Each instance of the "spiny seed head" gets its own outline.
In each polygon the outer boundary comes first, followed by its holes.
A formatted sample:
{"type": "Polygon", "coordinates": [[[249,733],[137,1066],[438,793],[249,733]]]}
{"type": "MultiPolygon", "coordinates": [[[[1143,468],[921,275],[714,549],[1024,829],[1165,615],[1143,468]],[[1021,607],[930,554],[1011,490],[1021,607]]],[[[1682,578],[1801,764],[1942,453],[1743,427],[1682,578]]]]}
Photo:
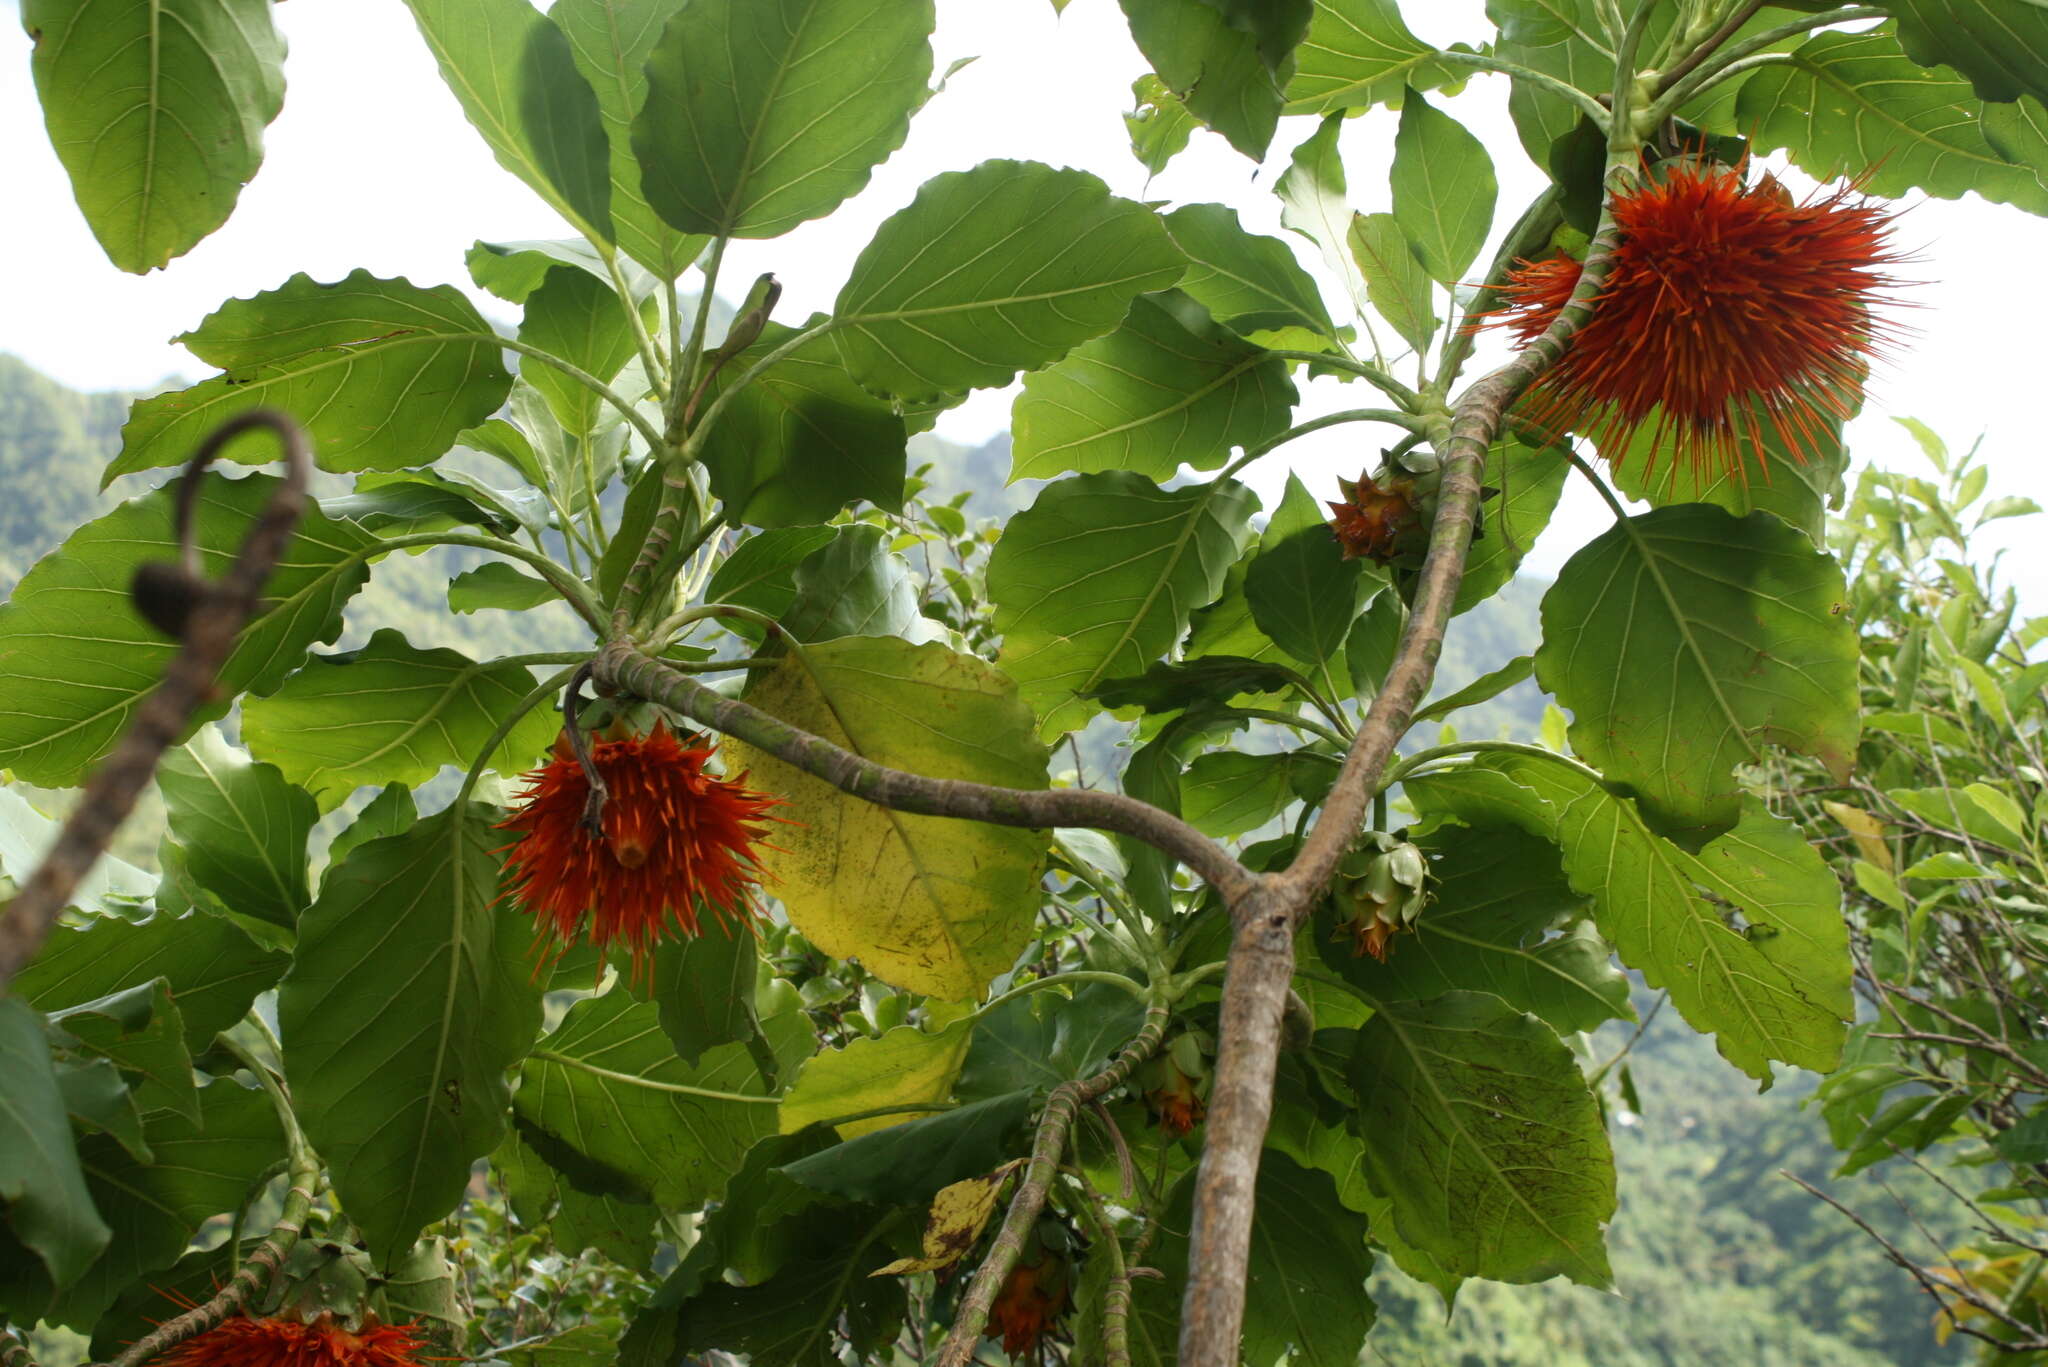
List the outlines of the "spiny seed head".
{"type": "Polygon", "coordinates": [[[232,1316],[209,1331],[187,1339],[152,1360],[152,1367],[424,1367],[426,1342],[419,1337],[417,1324],[386,1325],[369,1316],[354,1330],[332,1315],[324,1312],[308,1322],[288,1317],[232,1316]]]}

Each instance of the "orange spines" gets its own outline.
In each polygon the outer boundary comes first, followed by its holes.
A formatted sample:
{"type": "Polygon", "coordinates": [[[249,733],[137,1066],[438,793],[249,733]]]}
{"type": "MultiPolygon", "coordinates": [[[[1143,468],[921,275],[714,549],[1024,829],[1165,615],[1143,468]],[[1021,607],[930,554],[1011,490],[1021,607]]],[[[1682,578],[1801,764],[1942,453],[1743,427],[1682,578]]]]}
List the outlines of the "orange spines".
{"type": "Polygon", "coordinates": [[[631,953],[637,979],[659,940],[700,934],[699,908],[708,909],[728,933],[753,924],[760,871],[757,854],[770,813],[782,800],[744,787],[745,776],[727,780],[705,770],[714,748],[692,736],[681,741],[659,722],[648,735],[592,741],[592,762],[609,790],[602,817],[603,839],[595,838],[582,824],[589,785],[565,735],[558,741],[550,762],[526,776],[522,803],[499,828],[518,834],[506,861],[507,892],[536,918],[537,937],[560,951],[586,934],[602,953],[619,944],[631,953]]]}
{"type": "MultiPolygon", "coordinates": [[[[1893,214],[1847,185],[1800,205],[1768,175],[1747,186],[1739,169],[1710,164],[1666,163],[1612,205],[1619,236],[1613,265],[1591,315],[1571,338],[1563,356],[1524,396],[1519,415],[1543,428],[1589,436],[1614,460],[1643,427],[1653,430],[1655,451],[1700,473],[1745,476],[1744,447],[1757,445],[1769,427],[1798,461],[1816,453],[1826,424],[1853,412],[1870,361],[1883,354],[1892,330],[1870,313],[1900,282],[1886,271],[1901,259],[1890,243],[1893,214]]],[[[1543,333],[1568,301],[1581,273],[1579,263],[1562,257],[1519,262],[1500,289],[1506,302],[1485,323],[1506,328],[1525,344],[1543,333]]]]}
{"type": "Polygon", "coordinates": [[[423,1367],[428,1360],[420,1355],[427,1345],[417,1334],[417,1324],[386,1325],[369,1316],[353,1330],[330,1314],[323,1313],[308,1322],[286,1317],[231,1316],[213,1329],[183,1341],[152,1360],[154,1367],[423,1367]]]}
{"type": "Polygon", "coordinates": [[[1423,521],[1412,480],[1394,475],[1383,485],[1364,473],[1357,481],[1338,480],[1344,501],[1327,504],[1332,513],[1329,525],[1343,549],[1345,559],[1366,558],[1384,565],[1421,546],[1423,521]]]}

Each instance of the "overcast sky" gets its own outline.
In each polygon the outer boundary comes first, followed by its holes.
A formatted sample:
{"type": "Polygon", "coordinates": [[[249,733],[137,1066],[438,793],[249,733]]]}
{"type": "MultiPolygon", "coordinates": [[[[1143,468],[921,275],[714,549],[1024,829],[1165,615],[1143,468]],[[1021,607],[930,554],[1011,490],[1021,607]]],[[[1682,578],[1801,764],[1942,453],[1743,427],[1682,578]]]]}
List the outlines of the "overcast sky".
{"type": "MultiPolygon", "coordinates": [[[[497,164],[465,122],[398,0],[294,0],[275,11],[290,44],[285,109],[268,134],[265,164],[225,227],[163,271],[131,277],[110,266],[84,224],[42,130],[14,0],[0,0],[0,183],[10,190],[0,250],[0,347],[78,389],[136,387],[205,370],[170,341],[228,298],[273,288],[297,270],[330,282],[358,267],[424,284],[456,282],[499,319],[511,311],[470,286],[461,259],[472,241],[569,236],[567,226],[497,164]]],[[[1046,0],[939,0],[938,64],[977,57],[914,122],[909,142],[839,214],[771,241],[740,243],[727,255],[726,280],[743,283],[772,268],[785,283],[784,318],[826,309],[874,226],[908,201],[924,178],[993,157],[1029,158],[1088,169],[1128,197],[1231,203],[1251,229],[1282,235],[1270,184],[1314,121],[1284,119],[1266,167],[1256,168],[1205,131],[1150,188],[1128,150],[1122,123],[1131,81],[1143,68],[1113,0],[1073,0],[1059,18],[1046,0]]],[[[2043,299],[2039,262],[2048,257],[2048,221],[1972,198],[1914,203],[1900,222],[1900,241],[1920,255],[1904,321],[1913,331],[1897,362],[1877,375],[1865,415],[1850,428],[1858,460],[1919,471],[1917,452],[1889,415],[1919,416],[1960,448],[1983,435],[1996,493],[2048,498],[2038,391],[2043,382],[2039,333],[2016,322],[2043,299]]],[[[1389,430],[1345,427],[1302,440],[1248,472],[1270,509],[1289,467],[1325,498],[1391,440],[1389,430]]],[[[1493,148],[1502,174],[1501,229],[1540,184],[1511,133],[1502,78],[1482,77],[1449,107],[1493,148]]],[[[1387,209],[1386,169],[1396,117],[1382,109],[1347,123],[1343,140],[1355,209],[1387,209]]],[[[2048,520],[2003,523],[2009,568],[2035,612],[2048,612],[2048,520]]],[[[1439,44],[1487,38],[1482,0],[1431,0],[1406,6],[1420,35],[1439,44]]],[[[1534,556],[1549,571],[1608,520],[1589,491],[1575,490],[1534,556]]],[[[977,443],[1008,424],[1008,395],[985,394],[941,419],[942,435],[977,443]]],[[[1305,392],[1302,416],[1364,403],[1358,391],[1319,380],[1305,392]]],[[[1315,267],[1314,249],[1296,239],[1304,264],[1315,267]]]]}

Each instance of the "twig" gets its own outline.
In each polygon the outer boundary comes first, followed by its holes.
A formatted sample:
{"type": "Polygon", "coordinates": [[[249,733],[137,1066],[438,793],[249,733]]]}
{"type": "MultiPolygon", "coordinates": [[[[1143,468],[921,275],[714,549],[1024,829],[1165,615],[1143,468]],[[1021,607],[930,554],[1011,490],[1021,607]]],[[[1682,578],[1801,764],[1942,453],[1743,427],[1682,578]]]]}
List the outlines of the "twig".
{"type": "Polygon", "coordinates": [[[6,1326],[0,1324],[0,1367],[37,1367],[36,1361],[25,1344],[6,1326]]]}
{"type": "Polygon", "coordinates": [[[171,597],[154,600],[183,640],[161,683],[142,701],[126,735],[92,777],[48,853],[0,917],[0,993],[37,952],[80,881],[92,870],[152,776],[164,751],[176,743],[195,711],[210,699],[216,675],[231,654],[305,508],[312,463],[309,440],[295,422],[274,410],[254,409],[225,421],[202,442],[185,468],[178,494],[181,564],[144,566],[137,576],[137,589],[171,597]],[[220,450],[235,437],[259,427],[275,432],[283,449],[287,474],[245,537],[234,562],[220,581],[209,583],[196,575],[197,553],[190,540],[192,512],[204,472],[220,450]]]}
{"type": "Polygon", "coordinates": [[[937,1367],[963,1367],[972,1359],[993,1303],[1015,1263],[1045,1201],[1065,1147],[1068,1132],[1080,1107],[1109,1092],[1158,1049],[1171,1013],[1165,1005],[1153,1005],[1136,1035],[1108,1067],[1087,1079],[1067,1082],[1053,1090],[1038,1124],[1032,1157],[989,1251],[962,1298],[953,1325],[936,1358],[937,1367]]]}

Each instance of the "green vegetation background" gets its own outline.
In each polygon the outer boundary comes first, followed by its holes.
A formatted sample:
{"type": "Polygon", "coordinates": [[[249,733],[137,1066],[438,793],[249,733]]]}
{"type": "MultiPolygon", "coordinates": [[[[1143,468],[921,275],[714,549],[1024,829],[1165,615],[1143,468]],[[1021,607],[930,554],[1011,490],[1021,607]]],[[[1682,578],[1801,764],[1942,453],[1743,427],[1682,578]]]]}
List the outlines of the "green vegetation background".
{"type": "MultiPolygon", "coordinates": [[[[1962,1341],[1938,1348],[1931,1332],[1932,1308],[1870,1242],[1779,1174],[1782,1168],[1821,1183],[1836,1161],[1817,1114],[1800,1110],[1815,1079],[1791,1074],[1761,1097],[1669,1012],[1654,1019],[1630,1058],[1641,1113],[1615,1117],[1613,1128],[1622,1202],[1611,1238],[1618,1296],[1553,1283],[1529,1288],[1472,1283],[1448,1319],[1436,1294],[1383,1265],[1370,1287],[1382,1314],[1364,1360],[1415,1367],[1872,1367],[1960,1362],[1970,1357],[1962,1341]]],[[[70,391],[10,355],[0,359],[0,596],[72,529],[141,490],[135,480],[102,494],[99,473],[117,449],[129,395],[70,391]]],[[[419,556],[393,555],[379,564],[351,620],[397,628],[418,646],[450,646],[476,656],[577,647],[581,631],[566,609],[450,617],[444,604],[447,580],[482,556],[439,547],[419,556]]],[[[1457,622],[1439,675],[1447,692],[1533,648],[1539,586],[1519,585],[1457,622]]],[[[970,449],[925,436],[913,452],[942,493],[973,490],[969,513],[1002,517],[1030,502],[1028,487],[1003,487],[1009,464],[1007,436],[970,449]]],[[[1938,1245],[1959,1230],[1919,1231],[1886,1192],[1886,1182],[1922,1211],[1943,1209],[1924,1176],[1893,1164],[1834,1185],[1835,1192],[1907,1249],[1938,1263],[1938,1245]]],[[[1544,702],[1532,683],[1458,718],[1464,735],[1534,734],[1544,702]]],[[[152,867],[147,810],[118,853],[152,867]]],[[[1604,1060],[1629,1039],[1620,1027],[1587,1041],[1588,1057],[1604,1060]]],[[[359,645],[369,629],[357,624],[335,649],[359,645]]],[[[1088,747],[1092,762],[1108,755],[1106,740],[1088,747]]]]}

